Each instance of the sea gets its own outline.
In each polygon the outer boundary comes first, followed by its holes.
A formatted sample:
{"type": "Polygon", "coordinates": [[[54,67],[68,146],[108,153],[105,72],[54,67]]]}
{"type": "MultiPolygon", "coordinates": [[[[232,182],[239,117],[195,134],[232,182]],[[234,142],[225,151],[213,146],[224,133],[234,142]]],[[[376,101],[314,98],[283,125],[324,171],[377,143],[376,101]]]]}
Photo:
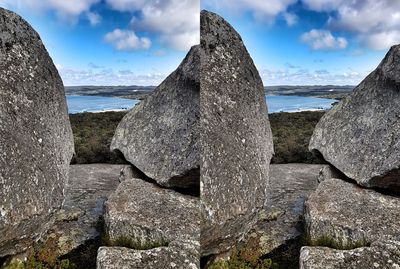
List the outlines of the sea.
{"type": "Polygon", "coordinates": [[[323,110],[327,110],[332,107],[333,103],[338,101],[334,99],[320,98],[313,97],[293,96],[266,96],[266,98],[268,109],[268,113],[289,112],[314,111],[323,110]]]}
{"type": "MultiPolygon", "coordinates": [[[[70,114],[89,112],[123,111],[130,109],[140,102],[137,100],[111,97],[89,96],[77,96],[69,95],[67,98],[68,110],[70,114]]],[[[334,103],[338,100],[332,99],[296,96],[266,96],[266,98],[268,109],[268,113],[287,112],[313,111],[330,109],[334,103]]]]}
{"type": "Polygon", "coordinates": [[[128,110],[135,106],[140,100],[127,99],[123,98],[105,97],[97,96],[83,96],[67,95],[66,97],[67,101],[68,109],[69,114],[72,114],[88,112],[96,112],[119,111],[123,111],[128,110]]]}

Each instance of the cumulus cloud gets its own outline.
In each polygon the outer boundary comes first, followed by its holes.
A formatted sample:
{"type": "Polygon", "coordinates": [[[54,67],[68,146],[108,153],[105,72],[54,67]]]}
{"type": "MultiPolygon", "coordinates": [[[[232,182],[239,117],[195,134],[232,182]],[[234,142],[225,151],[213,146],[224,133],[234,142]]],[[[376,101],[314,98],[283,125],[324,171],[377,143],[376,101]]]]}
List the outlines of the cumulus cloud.
{"type": "Polygon", "coordinates": [[[86,14],[89,21],[92,26],[94,26],[98,25],[101,21],[102,17],[97,13],[91,12],[87,12],[86,14]]]}
{"type": "Polygon", "coordinates": [[[355,33],[363,45],[373,49],[386,49],[392,45],[400,43],[400,1],[392,0],[354,0],[350,1],[342,0],[302,0],[308,8],[317,11],[321,11],[332,12],[328,22],[329,29],[338,29],[350,32],[355,33]]]}
{"type": "Polygon", "coordinates": [[[336,85],[355,85],[359,84],[362,80],[369,72],[358,72],[350,70],[339,72],[332,73],[324,69],[320,69],[312,71],[305,69],[300,69],[296,70],[290,69],[260,69],[260,75],[265,85],[325,85],[329,84],[336,85]]]}
{"type": "MultiPolygon", "coordinates": [[[[272,22],[278,14],[286,12],[287,8],[291,5],[297,2],[297,0],[267,0],[269,1],[261,0],[234,0],[234,4],[232,0],[204,0],[204,4],[212,6],[218,9],[229,10],[234,12],[238,12],[247,11],[252,13],[254,17],[258,20],[272,22]]],[[[288,20],[286,17],[285,19],[289,25],[294,22],[295,17],[289,15],[288,20]]]]}
{"type": "Polygon", "coordinates": [[[347,0],[302,0],[303,2],[309,9],[317,11],[329,11],[334,10],[340,7],[343,3],[347,2],[351,2],[347,0]]]}
{"type": "Polygon", "coordinates": [[[104,37],[104,41],[108,43],[113,44],[114,48],[119,51],[132,51],[136,50],[149,49],[151,45],[151,41],[149,38],[143,37],[138,37],[135,33],[134,31],[128,30],[122,30],[117,28],[111,32],[107,33],[104,37]]]}
{"type": "Polygon", "coordinates": [[[304,43],[308,44],[312,50],[329,50],[342,49],[346,48],[347,44],[347,40],[343,37],[334,37],[331,33],[330,31],[324,30],[313,29],[310,31],[302,34],[300,38],[300,40],[304,43]]]}
{"type": "Polygon", "coordinates": [[[155,73],[141,74],[128,70],[121,70],[115,71],[112,69],[104,69],[98,70],[84,69],[80,69],[64,68],[58,65],[58,70],[63,80],[64,85],[68,86],[91,85],[103,86],[116,85],[132,85],[147,86],[152,85],[157,86],[166,78],[167,74],[155,73]]]}
{"type": "Polygon", "coordinates": [[[164,46],[179,50],[186,51],[192,46],[200,42],[200,0],[169,0],[157,1],[135,0],[106,0],[110,7],[116,10],[123,11],[128,11],[134,14],[131,21],[130,26],[134,31],[141,31],[154,33],[159,36],[159,40],[164,46]]]}
{"type": "Polygon", "coordinates": [[[296,24],[298,20],[298,18],[295,14],[291,13],[284,12],[283,16],[288,26],[292,26],[296,24]]]}
{"type": "Polygon", "coordinates": [[[0,3],[6,7],[15,7],[19,9],[23,9],[28,10],[39,12],[50,10],[54,11],[60,19],[68,21],[72,23],[76,21],[79,15],[90,11],[91,6],[95,4],[100,2],[102,0],[43,0],[39,1],[35,0],[1,0],[0,3]]]}

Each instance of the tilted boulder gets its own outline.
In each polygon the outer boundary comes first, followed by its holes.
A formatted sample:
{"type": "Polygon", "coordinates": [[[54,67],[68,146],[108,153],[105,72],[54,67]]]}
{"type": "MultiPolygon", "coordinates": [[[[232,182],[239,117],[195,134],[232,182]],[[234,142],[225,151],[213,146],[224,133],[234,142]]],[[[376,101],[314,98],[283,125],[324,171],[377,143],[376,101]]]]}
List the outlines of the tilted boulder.
{"type": "Polygon", "coordinates": [[[160,184],[167,187],[194,188],[199,187],[199,133],[198,127],[199,113],[199,90],[200,86],[199,77],[199,46],[194,46],[190,51],[179,67],[160,84],[151,95],[137,105],[122,119],[117,128],[111,144],[111,149],[121,151],[126,159],[150,178],[155,180],[160,184]]]}
{"type": "Polygon", "coordinates": [[[400,138],[399,134],[400,128],[400,44],[391,48],[379,66],[356,87],[351,95],[345,98],[324,115],[316,127],[310,142],[309,148],[320,152],[326,160],[350,178],[355,180],[360,184],[366,187],[375,187],[386,188],[396,192],[400,191],[400,138]]]}
{"type": "Polygon", "coordinates": [[[111,242],[116,242],[123,238],[131,241],[138,245],[151,246],[164,245],[178,239],[187,240],[199,240],[200,232],[200,225],[199,198],[182,194],[173,190],[161,188],[157,185],[140,179],[134,179],[126,179],[120,184],[115,192],[111,195],[106,203],[104,219],[106,228],[106,234],[111,242]]]}
{"type": "Polygon", "coordinates": [[[355,184],[349,183],[340,179],[327,179],[320,183],[317,189],[309,198],[305,204],[305,213],[304,217],[307,236],[313,245],[318,245],[322,242],[342,248],[351,248],[355,246],[365,246],[373,242],[380,240],[395,240],[400,241],[400,198],[398,197],[387,195],[369,189],[365,189],[355,184]]]}
{"type": "Polygon", "coordinates": [[[301,249],[300,260],[300,269],[350,269],[373,268],[391,269],[392,268],[400,268],[400,242],[396,241],[386,241],[382,242],[378,242],[372,243],[370,247],[363,247],[350,250],[339,250],[326,247],[304,247],[301,249]]]}
{"type": "Polygon", "coordinates": [[[265,202],[268,179],[269,164],[273,151],[271,133],[268,117],[263,85],[258,72],[238,33],[221,17],[211,12],[201,11],[201,69],[200,73],[201,85],[200,93],[201,133],[201,210],[202,217],[201,230],[201,255],[204,256],[227,251],[246,233],[255,220],[255,215],[265,202]]]}
{"type": "Polygon", "coordinates": [[[0,7],[0,195],[1,199],[0,210],[0,257],[15,254],[23,251],[42,235],[51,224],[53,212],[60,207],[64,198],[64,187],[68,177],[69,164],[74,150],[72,132],[68,116],[63,84],[58,72],[44,46],[39,36],[30,25],[19,16],[0,7]]]}

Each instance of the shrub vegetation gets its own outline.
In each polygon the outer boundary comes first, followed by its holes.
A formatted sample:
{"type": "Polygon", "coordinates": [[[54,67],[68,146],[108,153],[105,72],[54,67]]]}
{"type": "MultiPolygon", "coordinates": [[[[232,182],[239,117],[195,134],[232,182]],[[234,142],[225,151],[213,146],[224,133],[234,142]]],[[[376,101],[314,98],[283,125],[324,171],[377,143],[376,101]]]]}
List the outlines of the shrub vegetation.
{"type": "MultiPolygon", "coordinates": [[[[110,143],[118,124],[127,112],[105,112],[103,113],[86,113],[70,115],[71,122],[74,135],[76,155],[71,163],[85,164],[90,163],[103,163],[122,164],[126,162],[120,154],[110,151],[110,143]]],[[[275,155],[272,160],[272,163],[324,163],[323,159],[314,155],[308,151],[308,144],[316,124],[325,112],[309,112],[287,113],[275,113],[269,115],[273,136],[275,155]]]]}
{"type": "Polygon", "coordinates": [[[318,111],[304,111],[306,112],[288,113],[283,112],[271,114],[269,116],[273,137],[275,154],[272,160],[272,163],[326,163],[321,157],[313,155],[312,153],[308,151],[308,145],[314,129],[316,125],[325,112],[318,111]]]}

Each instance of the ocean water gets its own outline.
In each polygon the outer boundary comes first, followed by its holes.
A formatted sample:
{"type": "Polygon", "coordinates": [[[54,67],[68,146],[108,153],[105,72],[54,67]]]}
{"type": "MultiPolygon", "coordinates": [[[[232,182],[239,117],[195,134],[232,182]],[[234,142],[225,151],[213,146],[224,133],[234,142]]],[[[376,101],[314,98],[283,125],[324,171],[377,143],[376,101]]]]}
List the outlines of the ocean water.
{"type": "Polygon", "coordinates": [[[127,110],[135,106],[139,102],[138,100],[119,98],[106,97],[94,96],[74,96],[66,96],[68,106],[68,110],[69,114],[73,114],[87,112],[95,112],[116,111],[120,111],[127,110]]]}
{"type": "Polygon", "coordinates": [[[333,103],[338,101],[334,99],[318,98],[313,97],[291,96],[266,96],[266,98],[268,109],[268,113],[287,112],[313,111],[316,110],[326,110],[331,108],[333,103]]]}
{"type": "MultiPolygon", "coordinates": [[[[140,101],[136,100],[119,98],[92,96],[67,96],[68,109],[70,114],[86,112],[97,112],[121,110],[127,110],[136,105],[140,101]]],[[[294,112],[314,110],[323,110],[330,109],[332,105],[337,100],[330,99],[296,96],[266,96],[268,107],[268,113],[285,112],[294,112]]]]}

